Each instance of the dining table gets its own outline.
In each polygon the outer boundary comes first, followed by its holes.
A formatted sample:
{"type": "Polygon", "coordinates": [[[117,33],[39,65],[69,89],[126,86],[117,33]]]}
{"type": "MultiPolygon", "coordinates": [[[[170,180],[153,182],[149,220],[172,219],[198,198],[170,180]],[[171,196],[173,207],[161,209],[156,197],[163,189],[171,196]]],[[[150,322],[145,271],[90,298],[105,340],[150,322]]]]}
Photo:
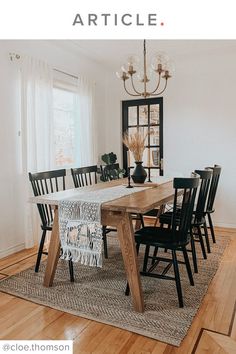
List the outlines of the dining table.
{"type": "MultiPolygon", "coordinates": [[[[170,201],[173,200],[174,192],[172,180],[161,177],[157,177],[157,183],[147,183],[140,185],[146,188],[131,194],[106,202],[101,205],[101,224],[117,228],[117,232],[127,278],[132,296],[133,309],[137,312],[144,312],[144,300],[140,277],[140,272],[135,244],[134,229],[132,218],[132,214],[144,214],[153,209],[157,208],[170,201]]],[[[30,198],[31,203],[51,205],[54,210],[54,218],[48,251],[48,254],[43,284],[46,288],[52,286],[60,254],[60,240],[59,229],[58,206],[60,202],[73,197],[78,189],[75,188],[30,198]]],[[[125,189],[127,185],[127,179],[120,179],[79,188],[85,191],[95,191],[121,185],[123,185],[125,189]]]]}

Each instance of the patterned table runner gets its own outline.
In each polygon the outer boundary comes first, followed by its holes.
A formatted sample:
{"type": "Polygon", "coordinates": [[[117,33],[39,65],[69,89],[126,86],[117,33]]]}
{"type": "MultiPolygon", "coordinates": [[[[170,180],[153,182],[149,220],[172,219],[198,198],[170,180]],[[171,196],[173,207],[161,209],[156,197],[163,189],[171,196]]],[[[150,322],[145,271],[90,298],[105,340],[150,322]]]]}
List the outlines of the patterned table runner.
{"type": "Polygon", "coordinates": [[[77,195],[68,199],[59,202],[59,226],[62,251],[62,254],[61,258],[68,260],[70,259],[74,262],[79,262],[86,265],[93,266],[102,267],[102,242],[101,205],[106,202],[132,194],[146,189],[151,187],[136,187],[129,189],[122,185],[118,186],[92,191],[78,191],[77,195]]]}

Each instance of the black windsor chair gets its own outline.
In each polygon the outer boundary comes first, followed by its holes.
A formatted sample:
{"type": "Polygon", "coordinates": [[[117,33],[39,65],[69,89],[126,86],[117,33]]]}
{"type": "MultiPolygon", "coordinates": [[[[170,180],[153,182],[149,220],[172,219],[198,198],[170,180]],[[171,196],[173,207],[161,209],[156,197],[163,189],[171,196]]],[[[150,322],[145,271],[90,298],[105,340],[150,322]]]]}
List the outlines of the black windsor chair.
{"type": "MultiPolygon", "coordinates": [[[[140,275],[175,281],[177,290],[179,305],[180,307],[184,307],[178,263],[185,263],[190,283],[193,287],[194,283],[191,268],[186,247],[191,241],[190,231],[191,225],[191,221],[193,213],[196,194],[199,183],[199,176],[194,173],[194,177],[186,178],[174,178],[173,182],[173,186],[175,190],[173,208],[170,227],[168,228],[157,227],[155,226],[145,227],[135,232],[135,238],[137,253],[139,252],[140,245],[146,245],[143,267],[140,275]],[[161,256],[159,258],[157,252],[155,256],[149,256],[149,251],[151,246],[155,247],[156,251],[160,248],[171,250],[172,259],[161,256]],[[166,267],[161,274],[155,273],[153,272],[160,261],[168,263],[166,267]],[[178,261],[176,251],[182,251],[184,258],[184,262],[178,261]],[[172,264],[174,269],[174,276],[166,275],[172,264]],[[183,195],[181,205],[178,201],[178,196],[181,192],[183,195]],[[151,264],[148,269],[148,261],[151,260],[151,264]]],[[[129,286],[127,283],[126,292],[127,296],[129,293],[129,286]]]]}
{"type": "MultiPolygon", "coordinates": [[[[61,169],[59,170],[55,170],[43,172],[35,173],[29,173],[29,179],[31,183],[33,191],[34,196],[38,196],[60,191],[61,190],[65,190],[65,183],[66,169],[61,169]]],[[[35,267],[35,272],[38,272],[42,256],[42,254],[49,254],[43,250],[47,231],[52,231],[54,215],[54,211],[50,205],[42,204],[37,204],[38,209],[41,221],[42,234],[39,246],[36,264],[35,267]]],[[[74,282],[73,269],[73,265],[72,261],[69,261],[70,280],[74,282]]]]}
{"type": "MultiPolygon", "coordinates": [[[[206,225],[205,212],[207,198],[208,196],[210,183],[212,175],[212,170],[208,169],[204,170],[194,170],[200,177],[200,186],[199,191],[197,197],[197,201],[196,206],[194,209],[193,217],[191,223],[191,227],[190,231],[191,235],[191,249],[193,260],[195,274],[198,272],[197,261],[195,246],[195,241],[199,241],[201,246],[203,257],[206,260],[207,256],[204,243],[203,236],[205,236],[207,248],[208,252],[210,252],[210,247],[208,234],[206,225]],[[204,235],[201,230],[202,226],[204,229],[204,235]]],[[[167,211],[160,215],[159,220],[162,228],[164,224],[171,225],[172,211],[167,211]]],[[[154,253],[155,256],[155,250],[154,253]]]]}

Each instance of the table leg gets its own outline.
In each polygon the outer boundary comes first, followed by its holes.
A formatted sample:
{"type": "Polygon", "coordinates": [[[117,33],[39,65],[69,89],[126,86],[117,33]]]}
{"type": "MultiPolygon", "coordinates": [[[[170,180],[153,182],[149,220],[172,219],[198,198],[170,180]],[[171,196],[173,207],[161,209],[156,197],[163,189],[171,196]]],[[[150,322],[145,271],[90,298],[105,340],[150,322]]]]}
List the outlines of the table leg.
{"type": "Polygon", "coordinates": [[[144,312],[144,305],[143,294],[141,285],[139,269],[135,244],[133,229],[132,221],[131,217],[128,213],[124,213],[120,221],[117,226],[118,235],[123,258],[126,271],[127,279],[128,280],[133,302],[134,308],[137,312],[144,312]]]}
{"type": "Polygon", "coordinates": [[[54,216],[53,227],[51,235],[49,248],[47,262],[44,279],[44,287],[48,287],[52,286],[58,261],[59,260],[60,248],[59,228],[58,217],[58,208],[56,208],[54,212],[54,216]]]}

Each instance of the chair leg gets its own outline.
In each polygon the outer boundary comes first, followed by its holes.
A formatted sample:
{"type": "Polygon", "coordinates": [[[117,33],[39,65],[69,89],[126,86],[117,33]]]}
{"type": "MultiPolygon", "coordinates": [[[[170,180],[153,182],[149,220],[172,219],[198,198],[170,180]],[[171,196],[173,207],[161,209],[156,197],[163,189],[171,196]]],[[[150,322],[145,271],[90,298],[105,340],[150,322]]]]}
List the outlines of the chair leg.
{"type": "MultiPolygon", "coordinates": [[[[130,294],[130,289],[128,281],[127,281],[125,293],[126,297],[127,296],[130,294]]],[[[136,245],[137,256],[139,253],[140,244],[138,242],[136,245]]]]}
{"type": "Polygon", "coordinates": [[[103,240],[104,252],[104,256],[107,260],[108,256],[108,252],[107,243],[106,226],[103,226],[102,230],[103,236],[103,240]]]}
{"type": "Polygon", "coordinates": [[[130,289],[128,281],[126,285],[125,295],[128,296],[129,296],[130,292],[130,289]]]}
{"type": "Polygon", "coordinates": [[[140,244],[141,243],[137,243],[136,246],[137,256],[139,254],[140,244]]]}
{"type": "MultiPolygon", "coordinates": [[[[157,246],[154,248],[153,257],[156,257],[158,252],[158,248],[157,246]]],[[[155,259],[152,259],[151,265],[152,263],[152,266],[155,262],[155,259]]]]}
{"type": "Polygon", "coordinates": [[[210,244],[209,239],[208,232],[206,224],[206,221],[203,226],[204,230],[205,240],[206,238],[207,252],[210,253],[211,253],[210,244]]]}
{"type": "Polygon", "coordinates": [[[144,258],[143,267],[143,272],[146,272],[147,270],[148,259],[150,248],[150,246],[148,245],[146,245],[144,258]]]}
{"type": "Polygon", "coordinates": [[[198,273],[198,269],[197,260],[196,253],[195,242],[193,236],[192,231],[190,232],[191,234],[191,245],[192,257],[194,269],[195,274],[196,273],[198,273]]]}
{"type": "Polygon", "coordinates": [[[207,259],[207,257],[204,243],[202,235],[200,226],[197,227],[199,239],[202,251],[203,257],[205,259],[207,259]]]}
{"type": "Polygon", "coordinates": [[[37,259],[35,267],[35,272],[38,272],[39,270],[39,268],[40,264],[43,251],[45,240],[46,234],[46,230],[43,230],[42,236],[41,238],[39,247],[38,252],[37,259]]]}
{"type": "Polygon", "coordinates": [[[194,286],[194,282],[192,274],[192,272],[189,260],[187,251],[185,246],[183,247],[182,248],[182,249],[184,257],[186,267],[189,279],[191,285],[194,286]]]}
{"type": "Polygon", "coordinates": [[[179,306],[180,307],[182,308],[184,306],[183,301],[182,291],[181,286],[180,278],[178,264],[176,253],[176,251],[174,250],[172,250],[173,265],[174,267],[175,279],[177,291],[178,296],[179,306]]]}
{"type": "Polygon", "coordinates": [[[212,236],[213,243],[216,243],[216,240],[214,230],[213,224],[212,220],[211,215],[210,213],[207,213],[209,224],[211,232],[211,236],[212,236]]]}
{"type": "Polygon", "coordinates": [[[140,214],[139,215],[141,222],[142,228],[144,228],[145,227],[144,222],[143,216],[144,215],[140,214]]]}
{"type": "Polygon", "coordinates": [[[69,260],[69,266],[70,280],[72,282],[74,282],[74,276],[73,261],[71,260],[69,260]]]}

